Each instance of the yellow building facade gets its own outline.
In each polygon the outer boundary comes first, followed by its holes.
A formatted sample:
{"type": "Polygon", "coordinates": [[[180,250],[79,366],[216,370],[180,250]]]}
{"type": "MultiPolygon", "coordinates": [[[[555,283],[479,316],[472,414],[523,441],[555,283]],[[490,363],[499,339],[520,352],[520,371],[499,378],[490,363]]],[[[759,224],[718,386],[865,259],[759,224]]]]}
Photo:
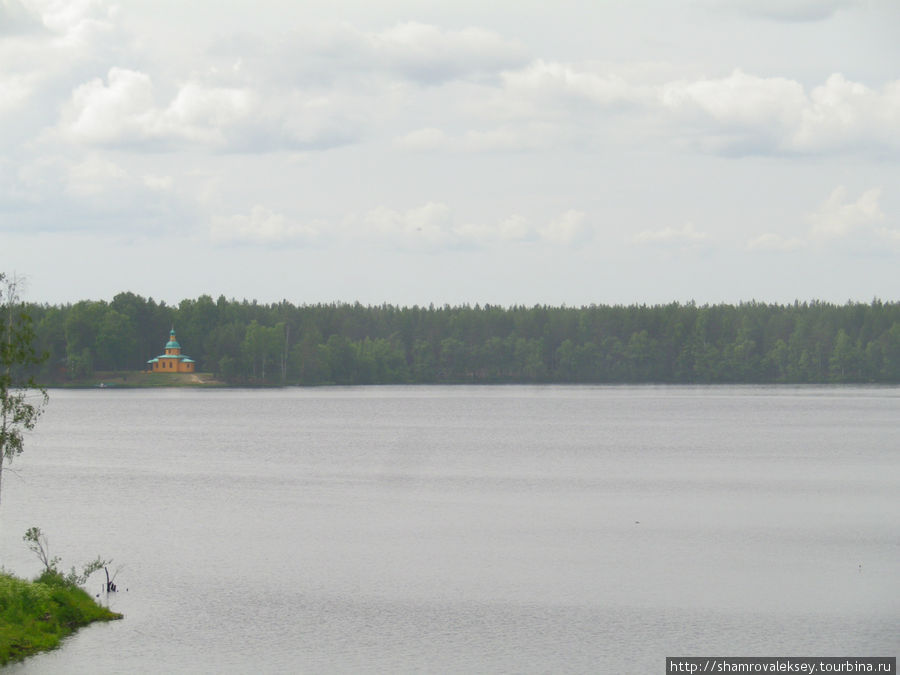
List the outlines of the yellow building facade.
{"type": "Polygon", "coordinates": [[[165,353],[147,361],[148,371],[151,372],[174,373],[190,373],[195,371],[195,361],[181,353],[181,347],[176,338],[174,327],[170,332],[169,340],[166,344],[165,349],[165,353]]]}

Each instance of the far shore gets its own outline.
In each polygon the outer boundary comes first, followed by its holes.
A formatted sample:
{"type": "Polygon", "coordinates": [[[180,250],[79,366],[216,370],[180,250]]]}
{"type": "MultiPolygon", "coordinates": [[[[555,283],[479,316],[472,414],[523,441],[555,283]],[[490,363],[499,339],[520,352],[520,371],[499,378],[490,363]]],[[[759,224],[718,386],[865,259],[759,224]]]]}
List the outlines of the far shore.
{"type": "Polygon", "coordinates": [[[227,386],[225,382],[218,379],[211,373],[153,373],[142,371],[106,371],[94,373],[91,377],[45,383],[46,388],[146,388],[169,387],[193,387],[206,388],[227,386]]]}

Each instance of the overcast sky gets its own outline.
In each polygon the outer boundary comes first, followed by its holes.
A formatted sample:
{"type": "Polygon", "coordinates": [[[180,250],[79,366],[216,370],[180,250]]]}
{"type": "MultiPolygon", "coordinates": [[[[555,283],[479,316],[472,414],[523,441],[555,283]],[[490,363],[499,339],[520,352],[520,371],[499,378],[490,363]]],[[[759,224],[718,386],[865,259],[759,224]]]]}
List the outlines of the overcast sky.
{"type": "Polygon", "coordinates": [[[173,303],[202,294],[293,303],[344,301],[368,304],[619,304],[642,303],[900,299],[900,3],[890,0],[452,0],[303,0],[205,1],[0,0],[0,270],[26,278],[26,300],[53,303],[110,298],[125,290],[173,303]]]}

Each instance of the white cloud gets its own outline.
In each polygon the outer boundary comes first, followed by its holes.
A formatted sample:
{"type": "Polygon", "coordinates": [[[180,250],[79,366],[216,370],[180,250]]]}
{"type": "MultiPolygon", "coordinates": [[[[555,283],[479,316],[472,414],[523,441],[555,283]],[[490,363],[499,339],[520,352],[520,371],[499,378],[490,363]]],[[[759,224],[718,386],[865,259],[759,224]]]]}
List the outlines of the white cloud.
{"type": "Polygon", "coordinates": [[[168,175],[162,176],[150,174],[147,174],[142,177],[143,184],[149,189],[160,192],[164,192],[172,190],[174,183],[172,176],[168,175]]]}
{"type": "Polygon", "coordinates": [[[879,207],[880,189],[875,188],[864,191],[857,200],[851,201],[844,186],[838,186],[816,211],[809,214],[807,218],[811,225],[811,233],[814,237],[828,239],[845,237],[862,227],[883,221],[884,215],[879,207]]]}
{"type": "Polygon", "coordinates": [[[33,33],[42,29],[42,24],[38,17],[21,2],[17,0],[0,0],[0,36],[16,35],[33,33]]]}
{"type": "Polygon", "coordinates": [[[809,89],[790,77],[764,77],[736,69],[726,76],[656,81],[655,76],[638,69],[616,71],[608,65],[578,65],[538,60],[523,68],[503,72],[501,89],[489,92],[484,116],[514,121],[525,120],[533,126],[543,122],[546,129],[556,128],[557,134],[544,133],[544,137],[559,142],[571,137],[561,130],[577,128],[582,142],[609,128],[620,130],[619,137],[634,135],[621,131],[626,128],[686,141],[703,152],[732,155],[755,154],[781,155],[855,151],[884,153],[900,151],[900,80],[890,81],[877,90],[834,73],[822,85],[809,89]],[[628,109],[629,117],[611,115],[628,109]],[[624,126],[640,120],[638,127],[624,126]]]}
{"type": "Polygon", "coordinates": [[[575,210],[569,210],[542,226],[535,226],[525,217],[515,214],[493,223],[485,222],[468,222],[456,224],[452,209],[444,203],[430,202],[422,206],[403,211],[379,207],[368,212],[362,222],[364,234],[384,244],[398,248],[455,249],[486,248],[507,244],[533,244],[539,242],[565,246],[587,241],[592,235],[592,231],[585,225],[585,213],[575,210]]]}
{"type": "Polygon", "coordinates": [[[890,228],[885,227],[876,228],[875,232],[878,236],[891,242],[900,243],[900,229],[890,228]]]}
{"type": "Polygon", "coordinates": [[[255,114],[259,105],[254,94],[246,89],[240,89],[204,86],[195,82],[188,82],[181,87],[176,96],[155,121],[159,128],[154,133],[164,136],[180,136],[192,141],[217,145],[224,143],[227,131],[255,114]]]}
{"type": "Polygon", "coordinates": [[[838,185],[818,208],[805,217],[810,226],[806,237],[781,235],[776,233],[765,233],[749,240],[746,249],[754,251],[772,251],[791,252],[807,247],[810,243],[841,240],[846,241],[852,237],[858,241],[871,240],[872,237],[894,241],[900,237],[897,230],[875,226],[886,219],[879,205],[881,191],[878,187],[866,190],[855,200],[848,195],[847,188],[838,185]]]}
{"type": "Polygon", "coordinates": [[[787,237],[774,233],[765,233],[752,239],[747,242],[747,249],[753,251],[767,251],[790,252],[802,249],[806,247],[806,241],[799,237],[787,237]]]}
{"type": "Polygon", "coordinates": [[[719,121],[731,124],[756,125],[763,121],[782,120],[788,124],[792,122],[796,110],[800,109],[806,101],[802,86],[797,82],[784,78],[764,78],[743,73],[738,69],[726,77],[718,79],[704,79],[693,81],[676,81],[665,84],[660,91],[660,100],[665,107],[675,111],[693,109],[719,121]]]}
{"type": "Polygon", "coordinates": [[[397,139],[397,144],[405,149],[417,151],[426,151],[440,149],[448,146],[452,141],[445,132],[436,128],[423,128],[408,133],[397,139]]]}
{"type": "Polygon", "coordinates": [[[669,82],[659,89],[659,100],[666,111],[674,115],[673,119],[680,127],[677,133],[693,138],[704,150],[716,152],[739,150],[776,151],[784,150],[793,129],[797,127],[806,102],[806,96],[800,83],[784,78],[761,78],[736,70],[725,78],[669,82]]]}
{"type": "Polygon", "coordinates": [[[268,245],[289,244],[307,244],[316,240],[320,235],[319,227],[315,225],[307,225],[291,221],[285,216],[260,205],[255,205],[248,214],[237,214],[226,217],[213,217],[209,232],[212,241],[227,243],[242,243],[268,245]]]}
{"type": "Polygon", "coordinates": [[[726,78],[668,83],[661,88],[660,99],[664,107],[678,116],[674,119],[683,125],[679,133],[692,137],[702,149],[714,152],[780,154],[835,152],[869,150],[879,152],[900,150],[900,81],[889,82],[878,91],[848,80],[839,74],[832,74],[824,84],[807,92],[799,82],[784,77],[764,78],[735,71],[726,78]]]}
{"type": "Polygon", "coordinates": [[[527,60],[521,44],[484,28],[471,27],[455,30],[415,21],[406,21],[381,31],[363,30],[347,23],[313,23],[265,39],[250,35],[241,35],[218,40],[209,53],[218,60],[220,76],[241,77],[246,84],[254,81],[305,88],[327,88],[344,82],[365,88],[399,81],[423,85],[439,85],[456,80],[494,79],[501,70],[520,66],[527,60]]]}
{"type": "Polygon", "coordinates": [[[194,80],[181,84],[168,104],[159,105],[156,87],[147,73],[119,68],[111,68],[105,82],[98,77],[76,88],[63,113],[59,128],[62,137],[74,143],[87,145],[147,147],[168,149],[188,145],[205,146],[212,150],[265,151],[309,147],[329,147],[340,144],[356,133],[352,120],[342,114],[341,109],[350,106],[346,101],[323,96],[305,97],[292,91],[265,101],[258,92],[245,88],[213,86],[194,80]]]}
{"type": "MultiPolygon", "coordinates": [[[[74,221],[86,216],[77,226],[91,228],[90,213],[104,214],[108,217],[119,218],[123,214],[135,213],[128,218],[156,222],[163,228],[175,223],[159,221],[169,219],[180,210],[185,208],[174,188],[172,177],[150,174],[141,174],[113,161],[109,157],[96,153],[91,153],[82,159],[74,162],[60,159],[54,167],[62,181],[64,195],[69,199],[65,207],[71,209],[74,221]]],[[[119,222],[104,222],[101,227],[122,227],[123,223],[119,222]]]]}
{"type": "Polygon", "coordinates": [[[367,232],[382,240],[390,241],[402,248],[423,246],[430,247],[444,246],[453,243],[454,237],[451,229],[452,223],[451,213],[448,205],[441,203],[429,202],[422,206],[402,212],[381,206],[369,211],[364,218],[363,223],[367,232]]]}
{"type": "Polygon", "coordinates": [[[13,228],[26,227],[35,232],[90,231],[131,233],[138,238],[147,235],[149,226],[158,233],[182,225],[182,220],[193,206],[180,194],[172,177],[134,169],[124,156],[119,162],[102,153],[91,152],[76,158],[59,155],[50,155],[24,163],[3,177],[4,189],[0,196],[5,209],[16,214],[8,220],[13,228]]]}
{"type": "MultiPolygon", "coordinates": [[[[695,42],[697,50],[672,50],[650,41],[666,37],[648,23],[608,42],[580,38],[571,8],[559,31],[542,32],[524,14],[498,32],[464,25],[465,17],[450,10],[422,12],[422,21],[406,21],[405,8],[346,16],[322,29],[329,10],[293,9],[282,25],[249,13],[238,20],[185,8],[180,33],[197,38],[169,45],[123,9],[121,21],[105,2],[0,0],[0,136],[2,140],[0,211],[11,227],[87,228],[155,231],[152,223],[194,236],[194,223],[208,223],[208,236],[220,242],[348,248],[384,253],[483,249],[534,257],[591,240],[594,222],[628,219],[630,243],[678,250],[705,245],[712,237],[677,215],[681,204],[696,203],[698,223],[724,222],[737,200],[748,209],[733,227],[761,221],[767,231],[740,235],[728,250],[795,251],[821,238],[839,241],[861,237],[860,252],[898,238],[896,223],[887,221],[888,200],[865,186],[890,185],[900,144],[900,80],[886,81],[873,44],[856,35],[822,64],[777,58],[788,50],[770,39],[803,30],[790,48],[823,54],[829,39],[854,25],[873,26],[863,12],[839,12],[842,2],[739,0],[738,12],[702,14],[707,24],[673,26],[670,46],[695,42]],[[851,170],[836,163],[850,153],[857,188],[832,195],[808,217],[808,230],[795,237],[796,196],[851,170]],[[773,56],[758,59],[756,38],[705,32],[738,26],[770,40],[773,56]],[[833,19],[793,28],[747,20],[746,12],[783,20],[833,19]],[[749,183],[766,196],[757,206],[740,199],[749,183]],[[723,48],[712,61],[699,53],[709,42],[723,48]],[[208,47],[212,34],[247,31],[208,47]],[[653,199],[634,202],[640,185],[649,185],[653,199]],[[685,156],[685,151],[726,155],[734,160],[685,156]],[[354,145],[328,154],[301,151],[354,145]]],[[[601,8],[602,2],[583,21],[614,22],[635,10],[601,8]]],[[[174,18],[163,9],[152,25],[159,30],[174,18]]],[[[497,10],[478,14],[487,26],[497,10]]],[[[695,2],[684,16],[698,19],[695,2]]],[[[666,9],[656,20],[680,14],[666,9]]]]}
{"type": "Polygon", "coordinates": [[[590,238],[592,233],[585,223],[585,213],[577,210],[568,210],[539,230],[540,235],[547,241],[566,245],[584,241],[590,238]]]}
{"type": "Polygon", "coordinates": [[[66,191],[71,196],[82,198],[95,198],[106,195],[113,196],[120,192],[125,188],[131,188],[133,182],[127,171],[110,160],[95,155],[91,155],[69,169],[66,191]]]}
{"type": "Polygon", "coordinates": [[[25,75],[19,75],[13,74],[4,76],[0,73],[0,113],[20,107],[28,100],[34,88],[34,77],[25,75]]]}
{"type": "Polygon", "coordinates": [[[559,144],[564,138],[565,131],[552,124],[511,124],[487,129],[471,130],[455,135],[451,135],[439,129],[431,128],[416,130],[396,139],[397,145],[405,149],[415,151],[434,151],[441,150],[455,152],[516,152],[551,148],[559,144]]]}
{"type": "Polygon", "coordinates": [[[534,233],[527,219],[518,215],[514,215],[502,220],[496,229],[496,231],[500,239],[506,241],[523,241],[533,238],[534,233]]]}
{"type": "Polygon", "coordinates": [[[41,128],[53,117],[59,102],[59,86],[65,87],[73,72],[105,57],[114,35],[111,11],[101,3],[83,2],[46,2],[38,0],[0,0],[0,114],[17,113],[19,118],[8,117],[0,131],[0,141],[8,129],[11,135],[21,137],[23,128],[41,128]]]}
{"type": "Polygon", "coordinates": [[[609,72],[597,72],[569,64],[545,61],[538,59],[522,69],[505,71],[502,76],[504,84],[507,90],[516,94],[548,99],[558,102],[581,100],[603,106],[646,101],[653,91],[639,83],[629,81],[615,73],[609,72]]]}
{"type": "Polygon", "coordinates": [[[537,150],[556,146],[567,134],[564,130],[554,125],[535,123],[531,124],[506,125],[486,130],[470,130],[460,139],[459,147],[464,150],[474,152],[509,151],[537,150]]]}
{"type": "MultiPolygon", "coordinates": [[[[20,4],[29,10],[33,17],[37,17],[45,28],[52,32],[63,44],[84,45],[97,38],[99,34],[106,33],[114,29],[117,7],[101,0],[26,0],[20,4]]],[[[13,7],[18,3],[12,2],[13,7]]]]}
{"type": "Polygon", "coordinates": [[[665,245],[672,244],[695,244],[707,239],[708,235],[697,230],[693,223],[688,222],[679,229],[674,228],[670,226],[657,230],[648,230],[640,232],[631,238],[631,242],[637,244],[661,244],[665,245]]]}
{"type": "Polygon", "coordinates": [[[496,223],[469,223],[452,229],[459,245],[469,247],[487,247],[496,245],[513,243],[532,244],[543,242],[554,245],[566,246],[587,241],[593,234],[585,222],[585,213],[573,209],[560,214],[557,218],[537,227],[522,215],[514,214],[496,223]]]}
{"type": "Polygon", "coordinates": [[[900,148],[900,80],[887,83],[880,92],[850,81],[838,73],[830,76],[824,85],[814,88],[810,95],[808,104],[803,108],[801,118],[792,138],[792,145],[799,150],[828,150],[867,146],[877,149],[884,144],[894,149],[900,148]]]}
{"type": "Polygon", "coordinates": [[[829,18],[839,10],[862,4],[857,0],[707,0],[707,4],[713,7],[721,7],[739,10],[751,16],[781,21],[799,22],[804,21],[817,21],[829,18]]]}
{"type": "Polygon", "coordinates": [[[503,69],[521,63],[524,51],[517,43],[503,38],[495,32],[477,27],[470,27],[459,30],[443,30],[435,26],[416,22],[404,22],[380,33],[364,36],[365,44],[375,57],[375,62],[415,80],[434,83],[482,74],[494,74],[503,69]]]}
{"type": "Polygon", "coordinates": [[[345,145],[361,138],[368,123],[366,113],[372,113],[377,104],[347,92],[338,91],[327,94],[305,95],[300,91],[282,95],[271,92],[266,93],[259,119],[254,122],[253,133],[248,134],[245,150],[266,150],[287,148],[298,149],[326,149],[345,145]]]}
{"type": "Polygon", "coordinates": [[[120,68],[111,68],[105,84],[99,77],[76,88],[72,94],[70,110],[66,112],[64,126],[66,135],[76,141],[101,144],[125,140],[138,141],[154,135],[158,113],[154,106],[154,90],[150,77],[144,73],[120,68]]]}
{"type": "MultiPolygon", "coordinates": [[[[189,145],[244,152],[337,147],[386,129],[401,147],[418,150],[448,149],[475,152],[539,150],[564,146],[598,147],[609,139],[621,144],[649,137],[684,143],[703,152],[728,155],[866,152],[880,154],[900,152],[900,79],[873,88],[835,73],[819,86],[809,88],[789,76],[765,77],[738,69],[719,77],[672,77],[673,67],[640,67],[631,63],[571,62],[529,57],[520,44],[485,28],[446,29],[429,23],[403,22],[381,31],[363,30],[349,24],[313,25],[274,38],[248,35],[221,40],[179,80],[150,62],[140,69],[113,66],[104,79],[96,78],[76,86],[58,125],[63,138],[82,144],[143,146],[155,149],[189,145]],[[435,112],[419,117],[418,106],[435,112]]],[[[56,43],[79,41],[74,36],[115,28],[115,13],[99,2],[43,3],[34,13],[51,34],[71,36],[56,43]]],[[[0,50],[0,63],[8,52],[18,65],[0,77],[0,112],[27,103],[37,86],[16,49],[0,50]]]]}
{"type": "Polygon", "coordinates": [[[532,242],[539,238],[539,234],[527,219],[519,215],[513,215],[495,224],[484,224],[468,223],[454,229],[454,233],[459,237],[460,242],[467,246],[478,247],[490,246],[500,243],[532,242]]]}
{"type": "Polygon", "coordinates": [[[224,145],[229,132],[253,114],[256,104],[253,94],[245,90],[206,87],[194,82],[188,82],[181,87],[169,105],[164,108],[157,106],[155,87],[147,73],[113,67],[108,74],[106,83],[98,78],[76,88],[61,124],[65,136],[75,142],[100,145],[115,144],[135,144],[164,141],[184,141],[219,146],[224,145]]]}

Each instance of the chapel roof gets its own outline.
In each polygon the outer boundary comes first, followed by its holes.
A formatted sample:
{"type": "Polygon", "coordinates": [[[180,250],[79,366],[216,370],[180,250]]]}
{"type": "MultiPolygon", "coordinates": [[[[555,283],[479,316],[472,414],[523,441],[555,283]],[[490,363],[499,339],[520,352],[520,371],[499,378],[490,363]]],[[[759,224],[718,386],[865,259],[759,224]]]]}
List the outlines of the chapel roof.
{"type": "Polygon", "coordinates": [[[175,333],[174,328],[170,331],[170,338],[166,345],[165,349],[181,349],[180,344],[177,342],[175,333]]]}

